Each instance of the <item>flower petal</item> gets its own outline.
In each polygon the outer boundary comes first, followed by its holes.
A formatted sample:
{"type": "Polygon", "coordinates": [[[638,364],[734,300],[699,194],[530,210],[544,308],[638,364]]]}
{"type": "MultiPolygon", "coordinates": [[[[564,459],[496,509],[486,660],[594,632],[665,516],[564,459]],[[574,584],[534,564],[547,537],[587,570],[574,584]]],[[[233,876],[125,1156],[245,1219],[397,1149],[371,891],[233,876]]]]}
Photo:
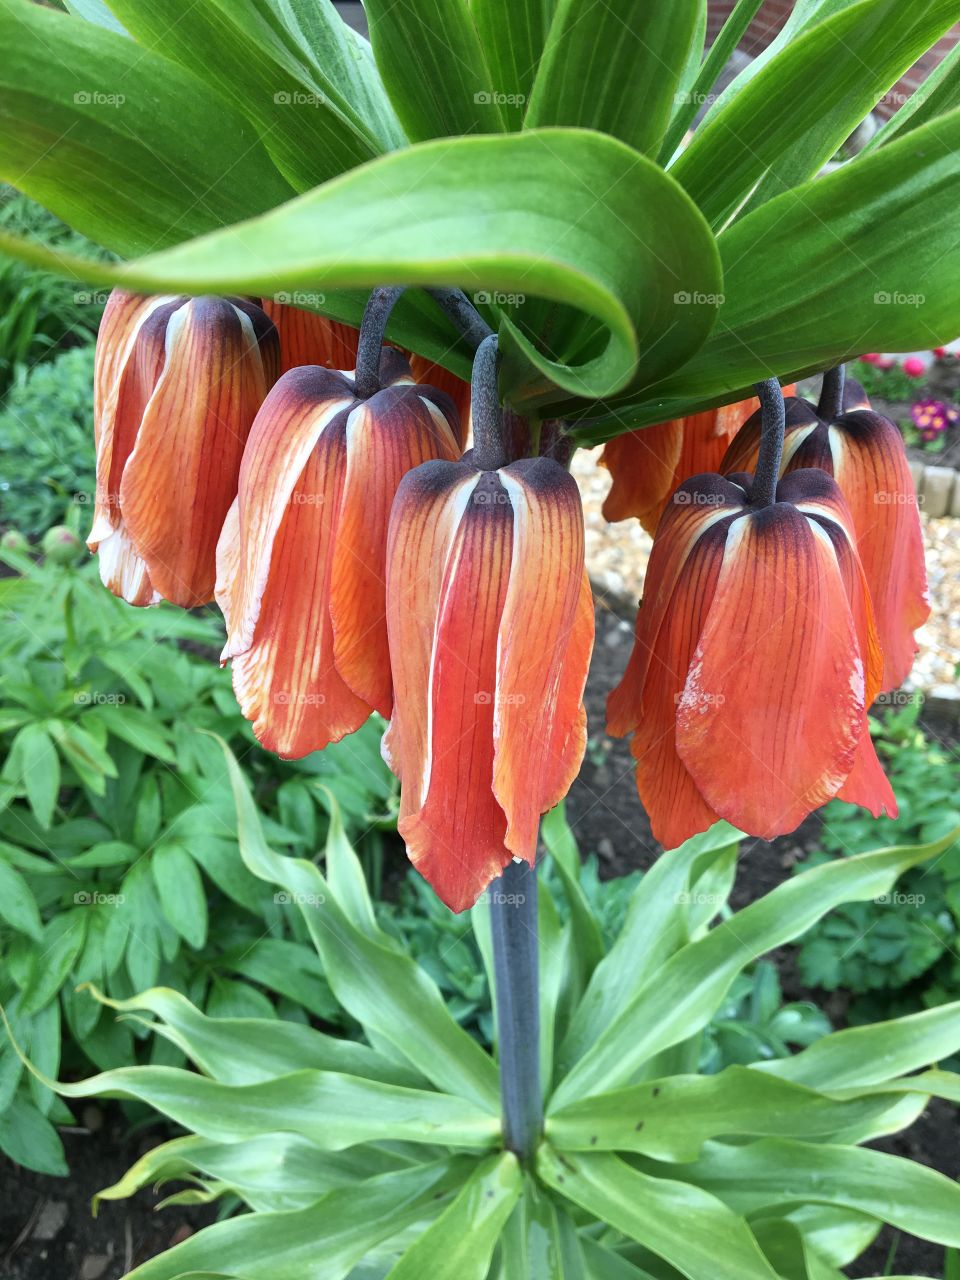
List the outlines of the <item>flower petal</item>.
{"type": "Polygon", "coordinates": [[[786,503],[779,502],[731,523],[716,592],[686,681],[677,716],[677,750],[705,800],[719,814],[748,833],[768,839],[794,829],[810,811],[836,794],[853,767],[864,714],[864,678],[855,628],[832,543],[821,528],[786,503]]]}
{"type": "Polygon", "coordinates": [[[493,790],[508,819],[506,842],[513,853],[534,865],[540,816],[562,800],[580,768],[586,741],[586,718],[582,699],[593,641],[593,612],[589,586],[584,600],[584,539],[582,506],[577,485],[564,468],[548,458],[516,462],[499,473],[513,510],[513,548],[510,577],[499,633],[499,658],[495,697],[493,790]]]}
{"type": "Polygon", "coordinates": [[[408,383],[386,388],[352,410],[346,424],[347,468],[332,575],[330,605],[334,634],[334,652],[337,669],[353,691],[387,718],[391,715],[392,691],[385,605],[387,531],[392,504],[402,477],[412,468],[430,459],[457,460],[459,449],[445,417],[426,401],[418,388],[408,383]]]}
{"type": "Polygon", "coordinates": [[[145,606],[157,604],[163,598],[154,590],[145,562],[139,557],[122,522],[98,543],[98,558],[101,581],[113,594],[135,606],[145,606]]]}
{"type": "Polygon", "coordinates": [[[647,531],[652,533],[672,489],[683,445],[683,420],[677,420],[622,434],[606,444],[599,463],[611,473],[612,483],[601,510],[605,520],[615,523],[635,516],[647,531]]]}
{"type": "Polygon", "coordinates": [[[244,446],[253,420],[269,388],[254,327],[246,314],[224,299],[200,298],[188,301],[170,317],[166,327],[166,357],[162,374],[144,411],[136,443],[124,469],[119,496],[125,522],[136,547],[148,565],[154,585],[166,599],[189,608],[210,601],[214,595],[216,546],[225,516],[237,492],[237,480],[244,446]]]}
{"type": "Polygon", "coordinates": [[[471,400],[471,384],[439,365],[431,362],[415,353],[410,353],[409,359],[412,375],[416,382],[436,389],[448,396],[453,403],[457,414],[455,432],[461,453],[465,447],[469,431],[471,400]]]}
{"type": "Polygon", "coordinates": [[[359,330],[297,306],[264,296],[261,302],[262,309],[273,322],[279,334],[280,348],[280,375],[300,366],[317,365],[336,370],[351,370],[355,367],[359,330]]]}
{"type": "MultiPolygon", "coordinates": [[[[252,644],[232,660],[234,689],[244,715],[253,722],[254,734],[267,749],[287,758],[303,756],[358,729],[373,709],[350,690],[335,668],[329,592],[336,541],[336,525],[345,471],[345,413],[339,414],[323,430],[306,459],[272,543],[265,586],[259,604],[252,644]]],[[[229,567],[229,545],[221,557],[221,567],[229,567]]],[[[242,499],[238,509],[243,520],[242,499]]]]}

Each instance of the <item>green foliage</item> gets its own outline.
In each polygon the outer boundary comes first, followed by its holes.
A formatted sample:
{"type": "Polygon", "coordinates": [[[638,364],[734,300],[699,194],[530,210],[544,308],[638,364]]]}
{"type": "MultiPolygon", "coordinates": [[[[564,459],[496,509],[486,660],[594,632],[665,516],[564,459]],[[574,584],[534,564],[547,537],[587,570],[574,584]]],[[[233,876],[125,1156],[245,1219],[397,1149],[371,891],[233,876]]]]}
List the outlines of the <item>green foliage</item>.
{"type": "MultiPolygon", "coordinates": [[[[80,569],[35,563],[17,554],[7,556],[24,574],[0,580],[0,688],[0,999],[33,1059],[53,1074],[62,1055],[69,1066],[88,1060],[105,1069],[144,1060],[175,1062],[180,1052],[160,1045],[136,1022],[115,1023],[79,985],[90,982],[117,1000],[158,982],[183,991],[210,1014],[295,1019],[340,1017],[294,904],[260,884],[241,864],[221,753],[210,732],[229,740],[242,759],[273,839],[285,850],[310,856],[326,835],[331,809],[342,813],[373,855],[380,839],[376,826],[392,822],[393,783],[379,756],[380,727],[373,721],[329,753],[286,764],[257,748],[216,659],[221,627],[213,613],[189,614],[170,608],[132,610],[103,591],[91,562],[80,569]]],[[[64,1119],[51,1092],[23,1082],[18,1061],[7,1051],[0,1056],[0,1112],[11,1106],[0,1126],[0,1145],[14,1158],[48,1172],[65,1172],[51,1119],[64,1119]]]]}
{"type": "MultiPolygon", "coordinates": [[[[859,1021],[881,1016],[891,1003],[905,1011],[939,1004],[960,996],[960,963],[956,956],[960,931],[960,845],[953,843],[933,866],[909,871],[891,892],[874,901],[845,905],[816,925],[802,941],[798,956],[800,976],[806,984],[831,990],[845,989],[855,994],[850,1016],[859,1021]]],[[[954,750],[927,737],[917,723],[923,702],[910,696],[905,703],[871,724],[875,743],[899,802],[900,817],[875,820],[865,811],[836,801],[825,808],[820,849],[805,864],[818,865],[833,857],[858,853],[878,842],[928,841],[941,838],[960,824],[960,760],[954,750]]]]}
{"type": "MultiPolygon", "coordinates": [[[[932,1096],[960,1098],[957,1077],[927,1065],[960,1048],[960,1004],[877,1025],[821,1036],[796,1055],[698,1075],[689,1060],[757,951],[783,945],[836,904],[888,893],[904,871],[936,860],[945,843],[887,850],[809,870],[735,915],[726,909],[736,851],[735,834],[723,824],[663,858],[633,889],[619,934],[591,961],[569,943],[585,923],[567,862],[573,839],[553,815],[547,827],[556,865],[543,890],[559,916],[564,894],[571,912],[550,941],[541,934],[541,966],[559,980],[558,1021],[543,1030],[562,1044],[545,1082],[546,1131],[534,1167],[522,1169],[500,1141],[495,1059],[460,1028],[433,980],[376,922],[358,858],[334,823],[328,838],[325,867],[272,850],[242,772],[227,755],[241,852],[247,871],[296,900],[335,998],[362,1027],[365,1042],[336,1041],[309,1027],[249,1017],[211,1020],[184,997],[158,988],[116,1003],[119,1012],[139,1015],[194,1062],[198,1073],[163,1065],[135,1066],[55,1088],[62,1097],[113,1096],[150,1103],[189,1132],[148,1152],[102,1199],[124,1198],[147,1184],[186,1182],[192,1203],[235,1197],[247,1209],[134,1269],[130,1280],[180,1280],[199,1274],[250,1280],[467,1276],[477,1280],[715,1277],[724,1280],[835,1280],[875,1237],[883,1222],[950,1247],[960,1246],[960,1190],[952,1180],[862,1145],[911,1123],[932,1096]],[[619,961],[638,936],[652,943],[628,970],[619,961]],[[555,969],[555,953],[574,961],[555,969]]],[[[756,992],[758,1020],[768,1020],[777,994],[762,976],[756,992]]],[[[482,955],[488,923],[482,902],[470,916],[482,955]]]]}
{"type": "MultiPolygon", "coordinates": [[[[40,361],[51,359],[64,348],[87,343],[96,334],[106,295],[51,273],[33,270],[15,259],[0,254],[0,398],[7,391],[20,364],[30,369],[40,361]]],[[[35,241],[60,251],[83,254],[93,249],[87,241],[34,201],[10,188],[0,188],[0,230],[35,241]]],[[[101,252],[100,259],[109,257],[101,252]]]]}
{"type": "Polygon", "coordinates": [[[876,398],[891,402],[909,402],[915,399],[922,383],[906,374],[899,363],[894,363],[885,368],[867,361],[858,361],[851,369],[851,374],[859,380],[870,399],[876,398]]]}
{"type": "Polygon", "coordinates": [[[95,485],[92,400],[93,346],[84,346],[57,354],[52,360],[29,369],[20,366],[14,383],[0,407],[0,444],[2,475],[0,482],[0,527],[15,528],[33,540],[42,536],[50,527],[62,522],[89,524],[95,485]]]}

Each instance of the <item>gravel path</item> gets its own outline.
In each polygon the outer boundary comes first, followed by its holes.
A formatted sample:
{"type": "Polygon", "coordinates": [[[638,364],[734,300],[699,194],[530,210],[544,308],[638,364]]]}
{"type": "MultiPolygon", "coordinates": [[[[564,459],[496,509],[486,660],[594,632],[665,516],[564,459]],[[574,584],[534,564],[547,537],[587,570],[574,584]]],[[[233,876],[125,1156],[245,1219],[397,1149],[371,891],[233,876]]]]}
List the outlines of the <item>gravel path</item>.
{"type": "MultiPolygon", "coordinates": [[[[960,519],[922,517],[928,574],[933,610],[930,620],[917,635],[921,647],[909,683],[913,687],[944,697],[957,697],[956,667],[960,660],[960,519]]],[[[616,612],[622,612],[622,601],[635,601],[640,595],[652,540],[635,519],[608,525],[600,511],[610,483],[609,474],[598,465],[601,448],[576,452],[571,470],[581,489],[585,509],[587,563],[594,586],[616,612]]]]}

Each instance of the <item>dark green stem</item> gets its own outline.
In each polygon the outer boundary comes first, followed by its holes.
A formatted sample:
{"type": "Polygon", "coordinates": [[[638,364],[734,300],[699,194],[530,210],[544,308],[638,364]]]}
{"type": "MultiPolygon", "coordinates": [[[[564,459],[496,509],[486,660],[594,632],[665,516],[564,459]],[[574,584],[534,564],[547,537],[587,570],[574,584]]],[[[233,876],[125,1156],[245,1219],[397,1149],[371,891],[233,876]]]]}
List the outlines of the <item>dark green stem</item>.
{"type": "Polygon", "coordinates": [[[403,287],[377,287],[372,291],[365,308],[360,330],[355,377],[355,391],[358,399],[368,399],[381,389],[379,377],[380,361],[386,328],[392,309],[403,291],[403,287]]]}
{"type": "Polygon", "coordinates": [[[449,317],[472,349],[476,351],[484,339],[494,332],[461,290],[450,288],[430,288],[426,291],[449,317]]]}
{"type": "Polygon", "coordinates": [[[785,408],[784,399],[779,381],[775,378],[756,384],[756,391],[761,403],[761,440],[751,493],[751,506],[764,507],[773,503],[775,499],[783,448],[785,421],[785,408]]]}
{"type": "Polygon", "coordinates": [[[544,1126],[540,1080],[540,1046],[537,913],[537,872],[524,861],[512,861],[490,886],[491,916],[504,1145],[526,1163],[535,1153],[544,1126]]]}
{"type": "Polygon", "coordinates": [[[503,414],[500,403],[498,384],[499,356],[497,336],[492,333],[481,342],[477,350],[473,367],[471,393],[471,410],[474,440],[474,463],[479,470],[494,471],[507,464],[505,447],[503,414]]]}
{"type": "Polygon", "coordinates": [[[827,422],[836,421],[843,413],[845,378],[845,365],[842,363],[834,368],[826,371],[823,376],[821,391],[817,409],[818,415],[827,422]]]}

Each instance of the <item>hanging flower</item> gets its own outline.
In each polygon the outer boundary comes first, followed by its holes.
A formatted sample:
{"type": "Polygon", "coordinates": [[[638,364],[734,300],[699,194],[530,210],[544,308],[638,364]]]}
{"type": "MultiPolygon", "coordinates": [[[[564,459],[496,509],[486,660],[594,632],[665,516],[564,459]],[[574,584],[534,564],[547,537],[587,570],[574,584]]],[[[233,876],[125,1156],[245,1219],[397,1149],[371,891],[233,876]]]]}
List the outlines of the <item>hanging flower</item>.
{"type": "Polygon", "coordinates": [[[821,470],[805,470],[782,479],[772,504],[758,508],[749,503],[750,476],[701,475],[682,483],[659,524],[648,568],[632,656],[621,684],[609,697],[609,731],[618,737],[631,732],[638,789],[657,839],[671,849],[722,817],[749,834],[768,839],[792,830],[814,809],[833,796],[895,815],[897,805],[877,760],[867,729],[866,709],[878,691],[882,665],[868,591],[853,540],[850,516],[837,485],[821,470]]]}
{"type": "MultiPolygon", "coordinates": [[[[319,365],[338,370],[350,370],[355,367],[360,331],[353,326],[331,320],[317,313],[277,299],[289,295],[274,295],[273,299],[263,298],[262,306],[276,326],[280,336],[281,352],[281,373],[302,365],[319,365]]],[[[469,428],[470,398],[470,383],[456,376],[443,367],[411,352],[398,348],[407,357],[409,364],[408,378],[418,384],[435,387],[449,395],[457,408],[458,436],[461,450],[465,447],[469,428]]]]}
{"type": "Polygon", "coordinates": [[[95,365],[94,417],[97,459],[96,505],[88,546],[99,555],[101,577],[111,591],[138,606],[166,599],[185,608],[204,604],[213,599],[216,544],[224,518],[236,494],[241,457],[253,419],[278,373],[279,349],[275,328],[260,308],[240,298],[143,297],[115,289],[108,300],[98,337],[95,365]]]}
{"type": "Polygon", "coordinates": [[[458,458],[456,409],[438,389],[412,384],[408,363],[397,350],[382,350],[378,391],[359,399],[353,375],[316,366],[297,367],[281,377],[256,416],[240,470],[239,493],[228,514],[217,552],[217,598],[228,626],[223,661],[232,660],[234,686],[241,708],[263,745],[285,757],[300,757],[359,728],[374,708],[389,718],[392,698],[384,597],[386,534],[391,505],[403,474],[426,460],[458,458]]]}
{"type": "Polygon", "coordinates": [[[395,694],[394,715],[384,741],[384,756],[402,783],[399,828],[412,861],[453,911],[467,909],[514,856],[534,864],[539,818],[564,796],[580,767],[587,733],[582,698],[593,639],[593,610],[584,561],[582,508],[576,483],[555,461],[538,457],[481,472],[470,461],[429,463],[408,474],[399,487],[390,526],[387,560],[387,612],[395,694]]]}
{"type": "MultiPolygon", "coordinates": [[[[918,647],[913,634],[926,620],[930,612],[922,536],[915,490],[900,430],[890,420],[870,410],[845,411],[834,423],[825,421],[804,401],[787,402],[787,422],[780,474],[819,466],[837,480],[848,506],[860,559],[870,588],[884,662],[881,689],[899,688],[910,671],[918,647]]],[[[720,468],[723,474],[753,470],[759,446],[759,419],[750,421],[731,446],[720,468]]],[[[851,399],[861,399],[853,390],[851,399]]]]}
{"type": "Polygon", "coordinates": [[[612,483],[602,508],[603,517],[612,523],[635,517],[651,536],[670,496],[682,481],[698,474],[717,471],[730,441],[755,411],[759,411],[759,399],[753,398],[623,434],[607,442],[599,463],[611,472],[612,483]]]}

